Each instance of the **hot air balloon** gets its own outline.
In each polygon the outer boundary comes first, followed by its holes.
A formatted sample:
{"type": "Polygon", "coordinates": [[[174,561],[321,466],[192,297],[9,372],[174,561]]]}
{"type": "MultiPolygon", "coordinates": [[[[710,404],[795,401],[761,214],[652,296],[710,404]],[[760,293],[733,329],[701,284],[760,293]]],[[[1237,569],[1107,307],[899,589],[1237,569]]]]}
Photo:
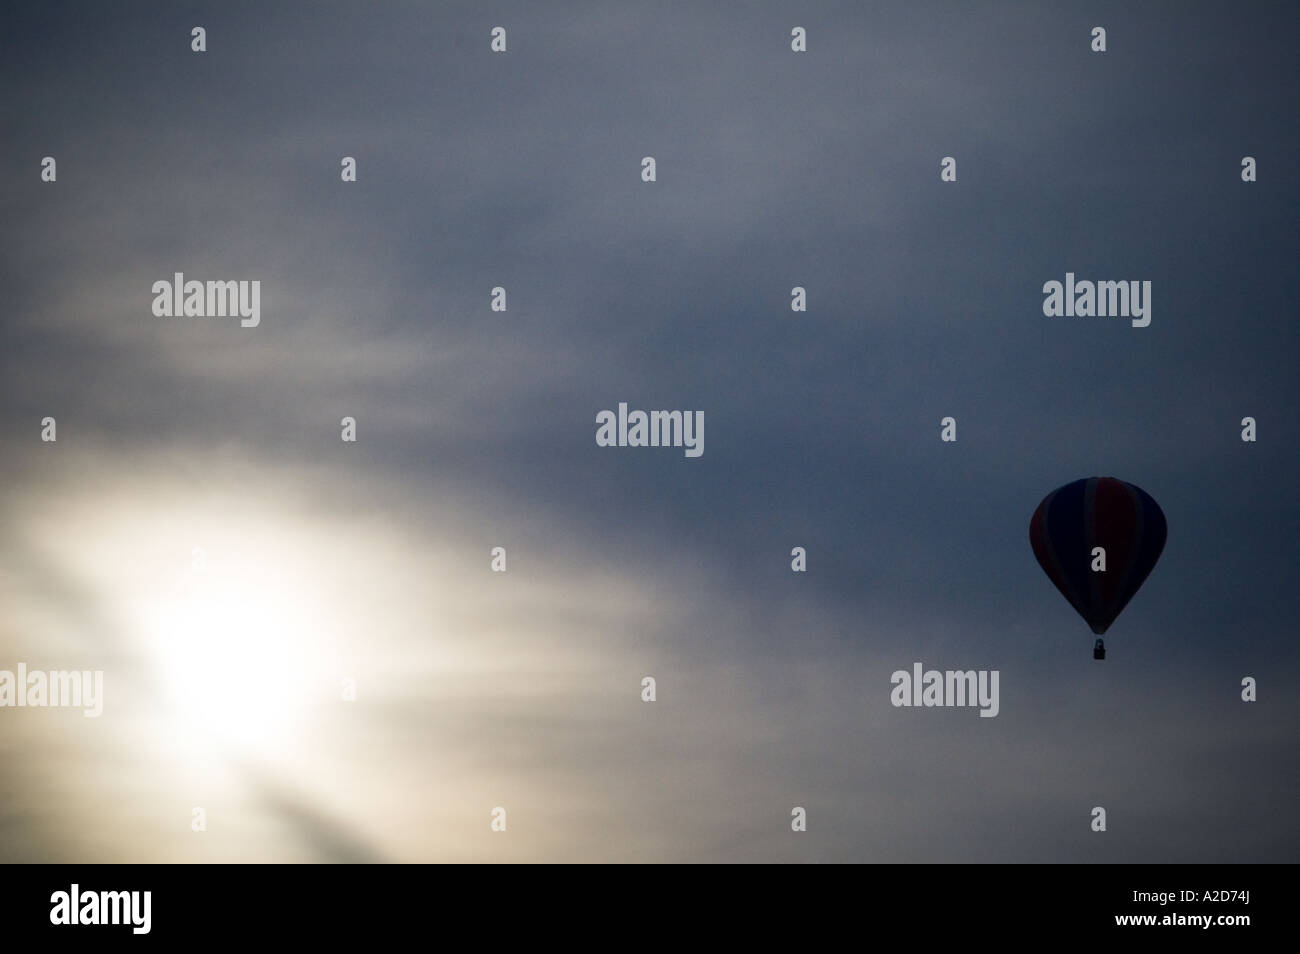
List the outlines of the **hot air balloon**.
{"type": "MultiPolygon", "coordinates": [[[[1163,512],[1154,499],[1139,487],[1111,477],[1092,477],[1071,482],[1047,494],[1034,513],[1028,530],[1036,559],[1051,581],[1098,636],[1104,634],[1142,585],[1158,561],[1166,542],[1167,526],[1163,512]]],[[[1104,642],[1097,638],[1093,658],[1104,659],[1104,642]]]]}

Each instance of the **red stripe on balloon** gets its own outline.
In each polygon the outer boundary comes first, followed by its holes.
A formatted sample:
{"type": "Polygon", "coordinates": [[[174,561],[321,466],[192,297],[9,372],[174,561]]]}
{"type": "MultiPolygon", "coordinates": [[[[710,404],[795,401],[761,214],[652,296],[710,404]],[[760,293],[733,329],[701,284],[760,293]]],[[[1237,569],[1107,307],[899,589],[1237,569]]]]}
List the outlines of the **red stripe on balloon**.
{"type": "Polygon", "coordinates": [[[1106,476],[1098,480],[1092,512],[1096,545],[1105,548],[1108,568],[1104,574],[1099,574],[1099,607],[1109,622],[1113,616],[1122,587],[1137,552],[1138,515],[1134,496],[1123,482],[1106,476]]]}

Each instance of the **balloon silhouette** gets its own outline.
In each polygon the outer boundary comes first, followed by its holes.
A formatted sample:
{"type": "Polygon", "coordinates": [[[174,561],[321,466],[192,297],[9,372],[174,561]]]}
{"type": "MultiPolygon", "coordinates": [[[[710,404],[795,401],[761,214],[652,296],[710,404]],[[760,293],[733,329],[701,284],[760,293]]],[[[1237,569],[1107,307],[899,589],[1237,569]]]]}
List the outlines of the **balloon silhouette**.
{"type": "Polygon", "coordinates": [[[1111,477],[1091,477],[1068,483],[1045,496],[1030,521],[1030,540],[1035,556],[1051,581],[1097,635],[1104,634],[1142,585],[1159,559],[1166,541],[1167,525],[1163,512],[1154,499],[1138,487],[1111,477]],[[1093,552],[1097,546],[1104,549],[1104,570],[1092,568],[1101,561],[1093,552]]]}

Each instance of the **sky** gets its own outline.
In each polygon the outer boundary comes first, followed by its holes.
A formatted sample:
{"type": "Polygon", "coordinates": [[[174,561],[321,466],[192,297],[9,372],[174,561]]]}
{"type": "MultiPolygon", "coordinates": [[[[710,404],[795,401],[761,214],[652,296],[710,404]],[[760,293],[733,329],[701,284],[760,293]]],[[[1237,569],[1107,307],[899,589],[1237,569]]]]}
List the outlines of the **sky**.
{"type": "Polygon", "coordinates": [[[105,711],[0,707],[0,859],[12,862],[1295,862],[1300,851],[1296,622],[1297,332],[1297,12],[1272,3],[493,3],[7,4],[0,16],[0,288],[0,669],[103,670],[105,711]],[[1093,635],[1034,562],[1027,527],[1038,501],[1059,485],[1094,474],[1134,482],[1161,503],[1170,531],[1162,559],[1091,659],[1093,635]],[[913,666],[1000,672],[1000,712],[891,706],[891,673],[913,666]],[[597,446],[595,416],[617,406],[704,411],[705,451],[597,446]],[[1079,279],[1152,281],[1151,323],[1044,316],[1043,283],[1079,279]],[[178,272],[193,280],[260,280],[261,320],[155,317],[151,287],[178,272]],[[1257,159],[1258,181],[1241,181],[1241,157],[1257,159]],[[341,181],[341,157],[356,158],[357,182],[341,181]],[[807,29],[807,53],[790,50],[793,27],[807,29]],[[1258,702],[1242,702],[1242,678],[1258,680],[1258,702]],[[791,311],[792,287],[807,289],[807,312],[791,311]],[[1107,51],[1090,50],[1092,27],[1106,27],[1107,51]],[[957,181],[940,181],[942,157],[956,158],[957,181]],[[494,26],[506,27],[507,52],[489,49],[494,26]]]}

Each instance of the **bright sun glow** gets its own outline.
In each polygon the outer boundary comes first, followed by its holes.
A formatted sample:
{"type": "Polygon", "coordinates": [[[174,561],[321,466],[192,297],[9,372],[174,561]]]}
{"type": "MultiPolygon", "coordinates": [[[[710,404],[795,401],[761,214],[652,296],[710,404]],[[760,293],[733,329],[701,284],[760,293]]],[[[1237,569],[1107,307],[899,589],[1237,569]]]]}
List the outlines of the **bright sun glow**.
{"type": "Polygon", "coordinates": [[[148,606],[146,627],[167,695],[185,730],[246,750],[273,751],[288,742],[316,688],[309,681],[308,622],[288,599],[268,585],[213,571],[196,572],[169,594],[148,606]]]}

